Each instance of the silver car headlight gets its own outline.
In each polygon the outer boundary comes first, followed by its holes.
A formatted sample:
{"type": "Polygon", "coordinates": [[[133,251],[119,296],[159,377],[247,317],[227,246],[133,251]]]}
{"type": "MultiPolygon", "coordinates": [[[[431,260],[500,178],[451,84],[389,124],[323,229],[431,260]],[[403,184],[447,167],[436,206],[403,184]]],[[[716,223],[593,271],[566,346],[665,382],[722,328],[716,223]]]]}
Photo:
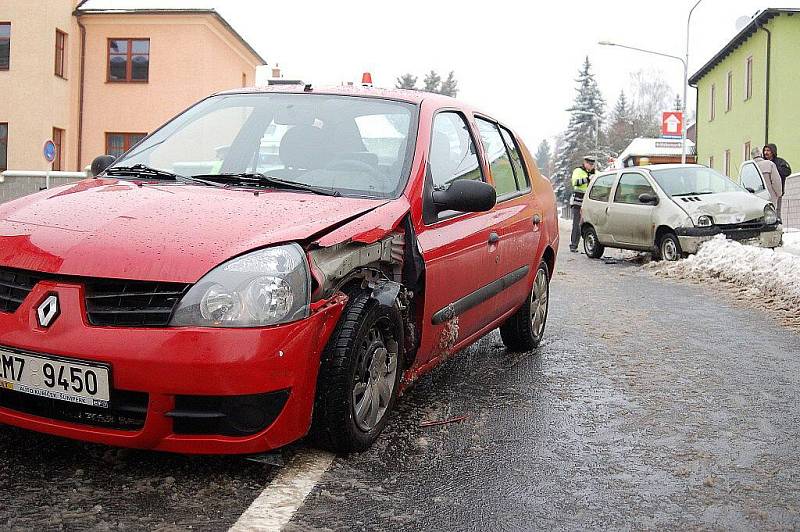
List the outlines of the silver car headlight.
{"type": "Polygon", "coordinates": [[[709,227],[713,225],[713,220],[710,216],[704,215],[698,218],[697,222],[697,226],[700,227],[709,227]]]}
{"type": "Polygon", "coordinates": [[[769,204],[764,209],[764,223],[767,225],[772,225],[777,223],[778,219],[776,210],[773,205],[769,204]]]}
{"type": "Polygon", "coordinates": [[[291,244],[256,251],[233,259],[215,268],[194,285],[181,300],[171,322],[172,326],[228,327],[234,328],[261,327],[286,323],[309,316],[310,294],[310,274],[304,252],[298,244],[291,244]]]}

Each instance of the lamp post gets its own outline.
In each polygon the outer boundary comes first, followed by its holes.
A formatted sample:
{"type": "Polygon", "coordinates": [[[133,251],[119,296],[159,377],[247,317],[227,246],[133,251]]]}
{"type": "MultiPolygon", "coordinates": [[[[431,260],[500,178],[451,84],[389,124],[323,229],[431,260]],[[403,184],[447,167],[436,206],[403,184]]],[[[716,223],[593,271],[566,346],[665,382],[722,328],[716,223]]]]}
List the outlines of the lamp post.
{"type": "Polygon", "coordinates": [[[681,134],[682,150],[682,163],[686,164],[686,122],[685,118],[686,110],[687,86],[688,70],[688,64],[686,60],[678,56],[621,44],[605,41],[600,41],[598,44],[605,46],[613,46],[627,49],[677,60],[682,63],[684,70],[683,104],[683,108],[682,110],[684,117],[681,134]]]}

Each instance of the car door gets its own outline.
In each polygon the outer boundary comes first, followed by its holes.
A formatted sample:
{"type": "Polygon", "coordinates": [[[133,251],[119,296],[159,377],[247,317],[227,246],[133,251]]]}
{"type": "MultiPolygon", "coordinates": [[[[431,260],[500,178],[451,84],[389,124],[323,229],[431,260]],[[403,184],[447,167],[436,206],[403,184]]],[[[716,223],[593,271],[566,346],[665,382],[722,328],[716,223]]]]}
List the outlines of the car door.
{"type": "Polygon", "coordinates": [[[608,215],[608,230],[616,243],[643,248],[652,247],[654,241],[655,231],[653,224],[654,205],[642,203],[639,199],[640,195],[645,194],[657,196],[654,188],[648,179],[643,173],[636,171],[621,172],[614,194],[613,201],[609,204],[608,215]]]}
{"type": "Polygon", "coordinates": [[[459,179],[486,180],[478,156],[475,133],[462,112],[446,110],[434,114],[428,148],[426,184],[423,201],[423,225],[417,229],[417,238],[425,264],[425,295],[423,317],[423,327],[417,361],[418,366],[452,354],[453,346],[482,329],[488,316],[493,315],[495,302],[482,288],[489,286],[497,278],[497,270],[494,260],[503,224],[495,211],[468,213],[449,211],[438,213],[431,210],[431,194],[434,189],[447,187],[453,181],[459,179]]]}
{"type": "Polygon", "coordinates": [[[613,186],[618,174],[616,172],[597,176],[584,200],[582,207],[582,216],[584,221],[591,224],[595,228],[598,238],[601,243],[609,243],[613,241],[610,235],[608,227],[608,219],[609,203],[613,186]]]}
{"type": "Polygon", "coordinates": [[[739,180],[741,185],[751,191],[759,197],[768,201],[771,201],[771,197],[767,188],[762,174],[756,163],[753,161],[746,161],[740,168],[739,180]]]}
{"type": "Polygon", "coordinates": [[[511,131],[492,120],[484,117],[474,117],[479,134],[485,165],[489,169],[490,183],[496,188],[497,200],[493,218],[497,226],[498,240],[491,251],[495,278],[502,281],[505,288],[496,295],[492,314],[487,314],[482,321],[486,325],[508,311],[522,304],[528,297],[534,271],[539,264],[535,264],[541,232],[542,210],[531,190],[530,180],[523,166],[518,144],[511,131]]]}

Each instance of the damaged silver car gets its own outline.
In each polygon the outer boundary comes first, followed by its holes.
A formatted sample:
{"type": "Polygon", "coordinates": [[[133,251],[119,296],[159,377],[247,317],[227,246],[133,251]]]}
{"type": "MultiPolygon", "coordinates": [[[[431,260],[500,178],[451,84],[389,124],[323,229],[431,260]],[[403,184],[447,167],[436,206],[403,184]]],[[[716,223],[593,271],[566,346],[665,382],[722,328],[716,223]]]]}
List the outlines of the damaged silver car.
{"type": "Polygon", "coordinates": [[[588,189],[582,208],[582,231],[585,253],[591,258],[601,258],[606,247],[652,252],[655,258],[673,261],[697,251],[700,245],[720,234],[739,242],[773,249],[781,244],[783,231],[774,206],[769,201],[752,194],[747,190],[713,169],[699,165],[652,165],[654,166],[625,168],[598,175],[588,189]]]}

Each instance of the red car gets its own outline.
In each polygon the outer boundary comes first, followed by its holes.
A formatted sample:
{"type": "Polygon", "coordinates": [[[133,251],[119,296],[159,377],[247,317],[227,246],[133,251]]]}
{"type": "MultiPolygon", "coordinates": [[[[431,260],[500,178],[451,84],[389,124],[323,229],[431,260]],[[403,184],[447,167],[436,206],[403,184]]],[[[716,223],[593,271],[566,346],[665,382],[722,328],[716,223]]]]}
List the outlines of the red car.
{"type": "Polygon", "coordinates": [[[544,331],[559,237],[552,183],[540,175],[527,148],[512,130],[455,99],[421,92],[352,88],[321,90],[301,86],[235,91],[214,95],[194,105],[115,160],[101,155],[93,164],[98,177],[0,205],[0,423],[65,437],[111,445],[185,453],[254,453],[280,447],[311,433],[320,445],[336,451],[362,451],[380,436],[398,395],[422,375],[496,327],[510,350],[531,350],[539,344],[544,331]]]}

